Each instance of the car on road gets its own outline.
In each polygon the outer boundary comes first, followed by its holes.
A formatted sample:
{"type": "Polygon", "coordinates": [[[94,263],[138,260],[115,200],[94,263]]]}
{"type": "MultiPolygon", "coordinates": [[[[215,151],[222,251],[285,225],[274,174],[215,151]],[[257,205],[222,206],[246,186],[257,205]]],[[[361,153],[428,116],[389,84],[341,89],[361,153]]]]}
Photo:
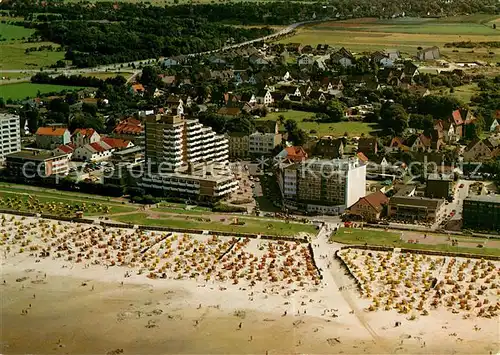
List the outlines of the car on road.
{"type": "Polygon", "coordinates": [[[462,184],[459,185],[459,188],[463,188],[464,186],[463,182],[462,184]]]}

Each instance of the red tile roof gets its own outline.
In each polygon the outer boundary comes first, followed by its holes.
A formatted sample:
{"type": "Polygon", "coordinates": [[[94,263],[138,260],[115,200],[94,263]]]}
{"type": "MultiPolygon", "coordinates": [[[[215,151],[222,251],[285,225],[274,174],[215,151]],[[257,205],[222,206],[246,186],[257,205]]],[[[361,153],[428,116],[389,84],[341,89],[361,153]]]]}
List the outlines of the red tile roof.
{"type": "Polygon", "coordinates": [[[93,135],[96,131],[92,128],[78,128],[73,132],[73,136],[74,135],[78,133],[79,133],[84,136],[89,136],[89,137],[93,135]]]}
{"type": "Polygon", "coordinates": [[[286,147],[285,150],[287,154],[286,158],[290,160],[298,162],[304,160],[302,159],[307,159],[308,155],[301,146],[293,146],[289,147],[286,147]]]}
{"type": "Polygon", "coordinates": [[[454,122],[456,125],[460,125],[463,124],[462,116],[460,112],[460,110],[456,110],[452,112],[452,118],[454,122]]]}
{"type": "Polygon", "coordinates": [[[357,154],[357,158],[362,161],[365,162],[367,162],[369,160],[363,152],[358,152],[357,154]]]}
{"type": "Polygon", "coordinates": [[[106,137],[105,137],[100,140],[111,147],[116,149],[127,148],[131,142],[132,141],[122,139],[106,137]]]}
{"type": "Polygon", "coordinates": [[[362,200],[366,201],[368,204],[378,212],[382,211],[383,207],[383,205],[388,203],[389,201],[388,197],[383,193],[380,191],[378,191],[361,198],[358,202],[362,200]]]}
{"type": "Polygon", "coordinates": [[[104,152],[108,150],[109,149],[107,149],[100,144],[99,142],[97,142],[89,144],[95,151],[100,152],[104,152]]]}
{"type": "Polygon", "coordinates": [[[76,148],[74,144],[71,143],[66,145],[61,145],[57,148],[63,152],[68,154],[73,152],[75,148],[76,148]]]}
{"type": "Polygon", "coordinates": [[[64,135],[68,128],[45,127],[39,127],[36,133],[36,135],[45,136],[60,136],[64,135]]]}
{"type": "Polygon", "coordinates": [[[133,84],[131,87],[134,92],[145,91],[145,89],[143,85],[139,83],[135,83],[137,84],[133,84]]]}
{"type": "Polygon", "coordinates": [[[138,120],[133,118],[128,118],[124,120],[123,120],[115,127],[114,132],[114,133],[118,134],[122,134],[139,135],[144,131],[144,127],[142,125],[141,121],[138,120]]]}

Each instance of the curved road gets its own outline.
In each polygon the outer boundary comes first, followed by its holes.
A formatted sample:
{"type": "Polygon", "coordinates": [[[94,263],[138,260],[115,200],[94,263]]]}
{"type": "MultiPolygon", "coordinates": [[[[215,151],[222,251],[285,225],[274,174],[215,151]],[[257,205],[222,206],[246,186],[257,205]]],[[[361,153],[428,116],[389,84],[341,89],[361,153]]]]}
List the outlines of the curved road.
{"type": "MultiPolygon", "coordinates": [[[[151,58],[131,62],[121,63],[117,63],[109,65],[90,68],[60,69],[57,71],[49,69],[44,70],[45,73],[58,74],[62,73],[67,75],[106,71],[111,70],[118,72],[122,71],[129,72],[132,70],[128,65],[138,65],[158,60],[155,58],[151,58]]],[[[267,36],[232,45],[226,46],[210,51],[188,54],[186,55],[189,57],[195,57],[200,55],[211,54],[227,50],[242,47],[257,42],[269,40],[290,33],[302,25],[310,23],[327,21],[324,19],[322,20],[317,20],[305,21],[292,24],[281,30],[267,36]]],[[[40,70],[32,69],[13,69],[11,70],[0,70],[2,73],[35,73],[40,72],[40,70]]],[[[7,81],[11,83],[17,82],[23,80],[25,81],[25,77],[21,79],[14,79],[7,81]]]]}

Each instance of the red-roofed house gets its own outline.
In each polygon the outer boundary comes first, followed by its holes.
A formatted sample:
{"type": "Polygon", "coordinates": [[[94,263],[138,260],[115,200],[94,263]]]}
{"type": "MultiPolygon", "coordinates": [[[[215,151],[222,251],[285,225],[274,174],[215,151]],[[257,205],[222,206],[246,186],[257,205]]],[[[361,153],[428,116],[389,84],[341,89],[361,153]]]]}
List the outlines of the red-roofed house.
{"type": "Polygon", "coordinates": [[[134,118],[128,118],[123,120],[122,120],[114,129],[113,133],[119,135],[127,135],[138,136],[144,133],[144,127],[141,121],[134,118]]]}
{"type": "Polygon", "coordinates": [[[144,95],[145,89],[143,85],[139,83],[134,83],[136,84],[131,85],[130,89],[133,94],[136,94],[141,96],[144,95]]]}
{"type": "Polygon", "coordinates": [[[126,140],[118,138],[104,137],[101,141],[105,143],[113,149],[123,149],[133,147],[134,145],[130,140],[126,140]]]}
{"type": "Polygon", "coordinates": [[[68,160],[71,160],[72,158],[73,153],[76,148],[76,146],[72,143],[70,143],[65,145],[61,145],[55,149],[59,153],[68,154],[68,160]]]}
{"type": "Polygon", "coordinates": [[[368,162],[369,159],[366,156],[363,152],[358,152],[356,155],[356,156],[360,161],[364,163],[368,162]]]}
{"type": "Polygon", "coordinates": [[[71,139],[72,143],[78,147],[88,144],[94,143],[100,141],[101,137],[100,136],[94,129],[90,128],[77,128],[73,133],[71,137],[71,139]]]}
{"type": "Polygon", "coordinates": [[[364,221],[371,222],[378,221],[384,212],[385,208],[389,201],[386,195],[380,191],[378,191],[361,198],[354,204],[350,208],[350,213],[357,215],[362,216],[364,221]]]}
{"type": "Polygon", "coordinates": [[[292,147],[287,147],[282,150],[278,155],[279,158],[292,162],[301,162],[307,159],[308,155],[303,148],[304,147],[298,146],[290,146],[292,147]]]}
{"type": "Polygon", "coordinates": [[[36,133],[36,144],[38,148],[49,149],[53,149],[61,145],[70,143],[71,134],[67,128],[53,127],[39,127],[36,133]]]}
{"type": "Polygon", "coordinates": [[[73,154],[73,158],[76,160],[89,161],[98,161],[105,160],[111,157],[112,153],[114,149],[103,141],[92,143],[76,148],[73,154]]]}

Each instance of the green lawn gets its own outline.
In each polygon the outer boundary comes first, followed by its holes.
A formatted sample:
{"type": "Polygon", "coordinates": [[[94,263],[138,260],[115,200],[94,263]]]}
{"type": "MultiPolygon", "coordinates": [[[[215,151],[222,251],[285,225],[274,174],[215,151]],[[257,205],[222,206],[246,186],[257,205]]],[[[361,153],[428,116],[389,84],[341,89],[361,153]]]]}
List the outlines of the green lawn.
{"type": "Polygon", "coordinates": [[[350,228],[340,228],[336,233],[331,236],[331,240],[337,242],[345,244],[365,244],[379,246],[386,246],[404,248],[427,250],[433,250],[450,252],[478,254],[481,255],[495,255],[500,256],[500,249],[496,248],[477,248],[457,246],[451,246],[451,244],[412,244],[401,241],[399,237],[399,234],[380,230],[374,230],[350,228]]]}
{"type": "MultiPolygon", "coordinates": [[[[70,206],[81,205],[84,203],[89,206],[94,204],[102,206],[106,206],[110,208],[110,213],[121,213],[132,212],[137,209],[132,206],[122,205],[119,201],[113,202],[111,198],[75,192],[63,192],[58,190],[37,188],[35,189],[23,185],[0,183],[0,199],[4,198],[19,198],[23,203],[18,206],[17,210],[29,211],[29,209],[25,203],[28,199],[28,196],[32,196],[42,203],[50,203],[55,202],[70,206]]],[[[89,210],[85,215],[96,215],[103,214],[98,211],[89,210]]],[[[0,203],[0,208],[10,208],[10,207],[0,203]]]]}
{"type": "Polygon", "coordinates": [[[343,136],[346,131],[351,136],[359,136],[362,134],[369,135],[377,130],[376,125],[362,122],[349,122],[327,123],[305,122],[302,120],[313,117],[315,113],[309,112],[297,111],[293,110],[289,110],[284,112],[274,112],[270,113],[265,117],[260,119],[265,120],[271,119],[276,121],[280,115],[284,115],[285,120],[290,119],[297,121],[299,128],[303,129],[308,133],[312,135],[323,136],[343,136]]]}
{"type": "Polygon", "coordinates": [[[34,29],[30,29],[19,26],[2,23],[0,23],[0,38],[6,39],[7,41],[14,40],[18,40],[23,38],[24,37],[26,39],[32,35],[35,31],[34,29]]]}
{"type": "Polygon", "coordinates": [[[263,221],[256,219],[238,217],[238,220],[246,222],[244,225],[231,225],[220,222],[206,222],[189,219],[172,217],[170,218],[157,218],[153,219],[149,218],[147,214],[143,213],[134,214],[112,217],[112,219],[120,222],[150,226],[163,226],[175,228],[195,229],[239,233],[261,234],[287,236],[294,236],[301,232],[313,234],[317,233],[315,226],[295,223],[287,223],[279,221],[263,221]]]}
{"type": "Polygon", "coordinates": [[[464,103],[470,103],[471,99],[471,97],[479,93],[479,90],[476,82],[471,84],[469,84],[454,88],[454,92],[452,93],[451,94],[449,89],[444,89],[444,90],[443,94],[451,96],[456,98],[460,100],[464,103]]]}
{"type": "Polygon", "coordinates": [[[21,72],[14,72],[16,73],[8,72],[2,72],[0,69],[0,80],[3,80],[2,83],[8,83],[8,81],[13,79],[28,78],[28,79],[32,77],[30,76],[33,76],[33,73],[21,72]]]}
{"type": "Polygon", "coordinates": [[[41,94],[52,93],[52,92],[57,93],[64,91],[73,91],[82,89],[83,87],[70,86],[43,84],[33,83],[28,82],[24,83],[19,83],[0,85],[0,97],[3,97],[4,99],[21,100],[25,99],[29,97],[36,97],[39,91],[41,94]]]}
{"type": "Polygon", "coordinates": [[[47,50],[30,52],[29,54],[25,54],[25,49],[33,47],[40,47],[46,45],[51,45],[55,48],[59,47],[57,43],[47,42],[24,43],[21,40],[0,42],[0,70],[17,69],[35,69],[35,70],[55,64],[59,60],[64,60],[64,51],[49,51],[47,50]]]}
{"type": "Polygon", "coordinates": [[[106,203],[96,200],[85,200],[61,198],[52,196],[45,196],[38,194],[25,195],[13,192],[0,191],[0,208],[32,212],[72,216],[76,211],[83,210],[85,216],[92,216],[109,214],[114,213],[132,212],[135,208],[106,203]],[[29,202],[29,195],[34,198],[41,204],[35,210],[29,202]],[[105,207],[109,207],[109,213],[102,212],[105,207]]]}

